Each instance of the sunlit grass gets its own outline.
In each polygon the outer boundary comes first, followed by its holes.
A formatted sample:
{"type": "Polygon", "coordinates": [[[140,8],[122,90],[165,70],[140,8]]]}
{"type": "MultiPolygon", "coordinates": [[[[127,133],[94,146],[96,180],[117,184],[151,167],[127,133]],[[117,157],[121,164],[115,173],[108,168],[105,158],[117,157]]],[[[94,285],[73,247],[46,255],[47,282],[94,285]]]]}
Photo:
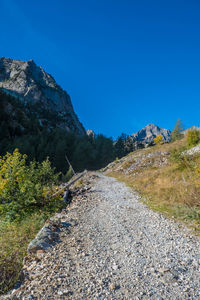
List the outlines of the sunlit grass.
{"type": "Polygon", "coordinates": [[[10,289],[16,282],[18,278],[20,270],[22,266],[23,258],[25,257],[28,244],[33,239],[44,223],[47,217],[47,215],[37,213],[18,223],[8,223],[1,219],[0,220],[0,294],[4,293],[10,289]]]}
{"type": "MultiPolygon", "coordinates": [[[[197,155],[191,159],[168,159],[168,164],[165,166],[157,167],[147,166],[146,168],[138,170],[128,174],[124,172],[130,165],[130,156],[121,164],[123,168],[118,168],[118,165],[114,167],[112,171],[107,175],[115,177],[119,180],[124,182],[129,186],[135,188],[140,194],[144,196],[145,201],[151,208],[183,222],[194,228],[196,232],[200,232],[200,177],[196,171],[200,168],[200,157],[197,155]]],[[[157,146],[137,151],[137,153],[132,152],[132,160],[134,163],[134,157],[139,154],[150,153],[159,151],[164,152],[170,152],[174,149],[184,149],[187,140],[183,139],[176,142],[157,146]]]]}

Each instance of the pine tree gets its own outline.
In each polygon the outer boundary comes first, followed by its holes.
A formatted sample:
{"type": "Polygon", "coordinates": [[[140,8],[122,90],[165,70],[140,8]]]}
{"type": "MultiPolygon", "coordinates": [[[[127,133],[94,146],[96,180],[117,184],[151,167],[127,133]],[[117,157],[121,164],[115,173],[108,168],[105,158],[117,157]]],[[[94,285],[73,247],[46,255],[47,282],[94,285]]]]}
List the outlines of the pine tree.
{"type": "Polygon", "coordinates": [[[184,136],[182,132],[183,132],[184,128],[184,127],[181,120],[179,119],[178,119],[172,132],[172,141],[176,141],[177,140],[183,138],[183,136],[184,136]]]}

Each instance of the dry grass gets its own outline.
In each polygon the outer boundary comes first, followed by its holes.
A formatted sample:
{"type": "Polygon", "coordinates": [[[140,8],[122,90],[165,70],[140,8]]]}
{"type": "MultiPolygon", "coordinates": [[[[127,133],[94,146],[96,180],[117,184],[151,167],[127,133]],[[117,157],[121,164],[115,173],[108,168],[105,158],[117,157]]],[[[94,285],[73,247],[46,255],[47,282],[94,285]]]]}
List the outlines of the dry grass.
{"type": "Polygon", "coordinates": [[[19,223],[7,223],[0,219],[0,294],[7,292],[16,282],[18,278],[20,270],[22,266],[23,259],[26,254],[27,245],[31,241],[42,226],[46,219],[45,215],[41,215],[37,214],[32,216],[25,220],[19,223]]]}
{"type": "MultiPolygon", "coordinates": [[[[123,171],[118,169],[118,171],[112,170],[108,175],[115,177],[124,182],[129,186],[134,188],[143,195],[146,203],[152,208],[158,211],[180,220],[192,226],[195,230],[200,232],[200,175],[199,177],[195,169],[200,168],[200,157],[196,156],[192,160],[188,159],[181,160],[178,158],[170,159],[169,163],[165,166],[159,167],[153,167],[149,166],[134,173],[130,174],[124,174],[126,163],[123,163],[123,171]]],[[[150,153],[159,151],[164,152],[173,152],[174,149],[183,149],[186,145],[186,140],[184,139],[171,143],[157,146],[144,150],[140,150],[141,153],[150,153]]],[[[136,153],[132,153],[133,160],[136,154],[138,155],[139,151],[136,153]]]]}
{"type": "Polygon", "coordinates": [[[179,148],[186,147],[187,141],[186,142],[186,137],[183,138],[183,139],[175,141],[176,142],[171,143],[167,143],[159,145],[154,146],[149,148],[149,152],[155,152],[155,150],[158,151],[165,152],[169,152],[173,150],[175,148],[179,148]]]}

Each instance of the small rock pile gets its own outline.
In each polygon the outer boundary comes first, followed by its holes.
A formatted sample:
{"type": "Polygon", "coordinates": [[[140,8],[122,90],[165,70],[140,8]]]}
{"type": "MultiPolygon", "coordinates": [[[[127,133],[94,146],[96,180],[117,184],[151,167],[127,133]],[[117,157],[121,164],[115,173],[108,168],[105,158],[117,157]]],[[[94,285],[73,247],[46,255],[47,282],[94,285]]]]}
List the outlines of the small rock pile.
{"type": "Polygon", "coordinates": [[[152,167],[160,167],[164,166],[168,164],[168,156],[171,154],[168,152],[154,152],[152,153],[144,154],[134,158],[134,162],[126,169],[124,171],[125,174],[129,174],[133,172],[134,171],[144,169],[151,166],[152,167]]]}
{"type": "Polygon", "coordinates": [[[135,171],[142,170],[148,167],[160,167],[165,166],[168,164],[168,160],[170,153],[171,152],[157,152],[147,153],[148,149],[143,149],[142,151],[138,153],[134,153],[134,152],[122,158],[111,163],[105,168],[102,171],[106,173],[113,172],[111,171],[120,172],[126,174],[130,174],[134,175],[133,172],[135,173],[135,171]]]}

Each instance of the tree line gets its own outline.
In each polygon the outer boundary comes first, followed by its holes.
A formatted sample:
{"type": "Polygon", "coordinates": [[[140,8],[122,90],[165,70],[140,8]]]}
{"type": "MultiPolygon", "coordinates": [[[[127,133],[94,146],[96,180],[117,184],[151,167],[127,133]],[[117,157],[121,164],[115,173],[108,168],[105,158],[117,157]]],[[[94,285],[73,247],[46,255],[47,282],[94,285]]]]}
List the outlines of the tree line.
{"type": "Polygon", "coordinates": [[[66,158],[66,154],[76,172],[81,171],[85,169],[94,170],[104,167],[117,157],[120,158],[133,150],[132,144],[127,135],[123,134],[118,138],[117,142],[113,142],[112,138],[108,138],[101,134],[95,135],[90,135],[78,136],[72,132],[68,132],[56,125],[62,122],[56,112],[49,111],[41,105],[36,105],[24,102],[0,91],[0,155],[4,155],[8,152],[11,153],[17,148],[22,154],[26,154],[30,161],[35,160],[39,162],[44,161],[48,156],[52,166],[65,175],[69,167],[66,158]],[[42,125],[40,119],[44,120],[42,125]]]}

